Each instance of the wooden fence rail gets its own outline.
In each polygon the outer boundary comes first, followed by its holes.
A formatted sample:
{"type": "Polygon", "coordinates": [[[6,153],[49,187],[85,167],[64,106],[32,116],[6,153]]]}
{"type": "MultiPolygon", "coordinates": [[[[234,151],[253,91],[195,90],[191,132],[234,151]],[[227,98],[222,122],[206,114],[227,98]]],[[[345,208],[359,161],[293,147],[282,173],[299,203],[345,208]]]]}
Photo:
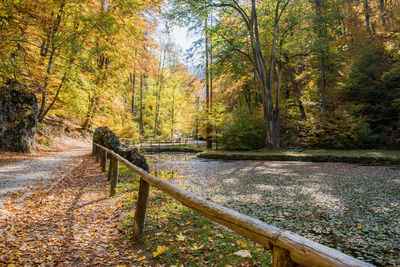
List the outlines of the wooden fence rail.
{"type": "MultiPolygon", "coordinates": [[[[257,219],[248,216],[206,200],[192,193],[179,188],[150,174],[138,167],[134,165],[116,153],[98,144],[93,143],[93,155],[103,155],[105,152],[113,162],[111,165],[111,183],[110,195],[115,194],[115,188],[117,183],[118,169],[118,162],[120,162],[128,168],[140,176],[140,183],[138,200],[136,206],[133,230],[135,239],[139,239],[143,231],[144,222],[149,190],[150,185],[154,186],[172,197],[186,206],[209,218],[214,221],[226,226],[241,235],[259,244],[272,251],[273,255],[272,266],[368,266],[373,266],[338,251],[315,242],[288,231],[282,230],[278,228],[267,224],[257,219]]],[[[100,156],[102,168],[104,159],[108,156],[100,156]]]]}
{"type": "Polygon", "coordinates": [[[123,138],[119,138],[122,143],[126,146],[128,147],[132,147],[136,145],[138,145],[141,147],[147,146],[154,147],[160,147],[162,143],[163,144],[172,144],[172,146],[176,145],[181,146],[185,146],[191,141],[195,139],[183,138],[177,138],[157,139],[143,139],[123,138]]]}

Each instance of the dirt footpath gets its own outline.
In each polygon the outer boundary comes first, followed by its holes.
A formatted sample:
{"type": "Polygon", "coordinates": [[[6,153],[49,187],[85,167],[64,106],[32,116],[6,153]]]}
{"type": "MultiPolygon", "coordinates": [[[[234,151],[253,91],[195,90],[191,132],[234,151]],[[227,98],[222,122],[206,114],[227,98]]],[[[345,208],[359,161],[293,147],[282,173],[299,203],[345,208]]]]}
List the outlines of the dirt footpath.
{"type": "Polygon", "coordinates": [[[49,193],[42,191],[33,193],[26,202],[19,204],[11,202],[9,206],[0,208],[0,265],[13,263],[17,265],[70,266],[89,266],[144,265],[153,265],[152,261],[147,261],[149,252],[139,244],[134,244],[127,238],[122,226],[127,211],[132,211],[132,207],[126,207],[120,196],[109,198],[109,185],[106,179],[106,174],[102,173],[99,165],[91,155],[82,156],[83,162],[77,167],[49,193]]]}
{"type": "Polygon", "coordinates": [[[82,149],[77,149],[59,152],[48,152],[14,163],[5,165],[0,167],[0,207],[5,206],[7,201],[13,198],[21,198],[30,193],[36,190],[43,189],[43,187],[49,186],[54,182],[61,178],[71,171],[80,162],[83,155],[91,153],[90,152],[89,148],[80,148],[82,149]]]}

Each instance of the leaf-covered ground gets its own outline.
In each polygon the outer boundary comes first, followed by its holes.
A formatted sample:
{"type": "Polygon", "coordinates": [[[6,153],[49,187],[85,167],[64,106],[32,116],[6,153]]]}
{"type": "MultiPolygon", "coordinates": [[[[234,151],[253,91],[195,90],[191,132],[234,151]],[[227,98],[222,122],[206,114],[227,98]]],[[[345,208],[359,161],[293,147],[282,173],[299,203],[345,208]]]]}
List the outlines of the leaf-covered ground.
{"type": "Polygon", "coordinates": [[[154,188],[150,192],[149,203],[146,217],[145,232],[142,240],[135,243],[131,240],[131,221],[137,197],[138,177],[124,167],[120,166],[120,183],[115,197],[108,197],[109,187],[105,174],[100,171],[100,167],[92,156],[85,156],[82,163],[50,192],[37,191],[22,203],[10,199],[5,207],[0,208],[0,265],[19,266],[56,266],[170,266],[174,265],[195,266],[266,266],[270,261],[270,253],[257,245],[246,240],[209,220],[201,217],[154,188]]]}
{"type": "Polygon", "coordinates": [[[52,152],[22,155],[19,153],[11,153],[13,156],[18,155],[17,159],[25,158],[22,160],[12,162],[8,161],[9,164],[0,167],[0,208],[4,206],[4,202],[8,199],[22,198],[29,194],[33,191],[42,189],[51,185],[54,180],[60,179],[72,170],[80,160],[82,155],[88,153],[88,149],[77,149],[73,150],[68,150],[60,152],[52,152]]]}
{"type": "Polygon", "coordinates": [[[36,153],[26,154],[28,153],[21,153],[5,151],[1,149],[0,150],[0,167],[24,160],[33,158],[37,156],[39,155],[36,153]]]}
{"type": "Polygon", "coordinates": [[[180,186],[221,204],[257,218],[267,223],[299,234],[320,243],[334,248],[365,261],[382,266],[400,265],[400,166],[363,166],[352,164],[336,163],[242,161],[223,161],[198,159],[192,154],[159,154],[150,156],[152,162],[151,166],[159,176],[173,178],[172,181],[180,186]]]}
{"type": "Polygon", "coordinates": [[[140,250],[140,245],[133,247],[122,231],[122,220],[120,216],[124,210],[124,206],[118,202],[118,198],[112,199],[108,197],[108,183],[101,172],[99,167],[92,157],[86,156],[83,163],[48,194],[38,191],[25,202],[21,204],[11,202],[5,207],[0,210],[0,265],[13,263],[19,265],[46,265],[51,266],[58,265],[69,266],[74,265],[78,266],[85,265],[116,265],[122,263],[133,263],[145,253],[140,250]]]}

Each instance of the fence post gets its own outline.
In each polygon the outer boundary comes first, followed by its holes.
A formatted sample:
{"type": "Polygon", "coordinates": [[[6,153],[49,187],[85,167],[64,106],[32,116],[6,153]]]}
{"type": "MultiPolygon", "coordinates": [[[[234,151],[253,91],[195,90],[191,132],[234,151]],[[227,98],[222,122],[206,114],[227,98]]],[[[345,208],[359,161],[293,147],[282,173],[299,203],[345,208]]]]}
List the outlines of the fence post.
{"type": "Polygon", "coordinates": [[[273,246],[273,251],[272,264],[273,267],[294,267],[297,265],[291,260],[290,256],[290,252],[287,250],[277,246],[273,246]]]}
{"type": "Polygon", "coordinates": [[[112,165],[112,161],[114,157],[110,154],[109,157],[110,160],[109,165],[107,180],[110,181],[112,177],[112,170],[113,166],[112,165]]]}
{"type": "Polygon", "coordinates": [[[138,199],[136,204],[136,208],[133,227],[133,238],[136,242],[140,238],[143,232],[145,216],[146,211],[146,207],[148,199],[149,189],[150,185],[144,180],[140,178],[139,192],[138,199]]]}
{"type": "Polygon", "coordinates": [[[96,155],[96,151],[97,147],[94,143],[93,145],[92,150],[92,156],[95,156],[96,155]]]}
{"type": "Polygon", "coordinates": [[[101,162],[102,172],[105,172],[106,170],[107,154],[108,153],[104,150],[102,150],[101,157],[101,162]]]}
{"type": "Polygon", "coordinates": [[[112,170],[111,173],[110,192],[110,196],[111,196],[115,195],[115,191],[118,181],[119,167],[119,163],[117,158],[113,157],[111,157],[110,161],[110,165],[112,170]]]}
{"type": "Polygon", "coordinates": [[[100,158],[101,150],[100,146],[99,148],[98,146],[96,149],[96,162],[98,162],[100,158]]]}

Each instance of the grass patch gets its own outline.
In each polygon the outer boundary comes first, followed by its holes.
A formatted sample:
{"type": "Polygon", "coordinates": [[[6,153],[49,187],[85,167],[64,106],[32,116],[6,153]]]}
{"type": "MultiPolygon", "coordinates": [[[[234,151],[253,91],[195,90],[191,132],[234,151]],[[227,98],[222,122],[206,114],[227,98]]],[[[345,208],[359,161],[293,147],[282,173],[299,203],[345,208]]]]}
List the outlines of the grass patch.
{"type": "Polygon", "coordinates": [[[253,151],[249,152],[235,151],[208,151],[200,153],[197,156],[201,158],[212,159],[235,160],[258,160],[281,161],[293,161],[316,162],[338,162],[355,163],[369,165],[395,165],[400,164],[400,151],[368,150],[277,150],[275,151],[253,151]]]}
{"type": "MultiPolygon", "coordinates": [[[[232,265],[233,266],[270,266],[271,258],[271,253],[257,244],[246,240],[242,237],[226,228],[213,222],[206,218],[199,215],[152,186],[149,197],[149,203],[147,209],[144,233],[143,237],[141,241],[146,249],[151,255],[149,259],[143,259],[143,261],[148,260],[169,266],[172,265],[197,266],[201,265],[222,266],[232,265]],[[240,250],[246,257],[236,255],[240,250]]],[[[124,166],[120,166],[121,182],[118,187],[118,193],[124,192],[123,205],[134,207],[136,204],[139,179],[136,175],[124,166]]],[[[123,224],[128,236],[130,237],[133,220],[133,212],[123,224]]]]}

